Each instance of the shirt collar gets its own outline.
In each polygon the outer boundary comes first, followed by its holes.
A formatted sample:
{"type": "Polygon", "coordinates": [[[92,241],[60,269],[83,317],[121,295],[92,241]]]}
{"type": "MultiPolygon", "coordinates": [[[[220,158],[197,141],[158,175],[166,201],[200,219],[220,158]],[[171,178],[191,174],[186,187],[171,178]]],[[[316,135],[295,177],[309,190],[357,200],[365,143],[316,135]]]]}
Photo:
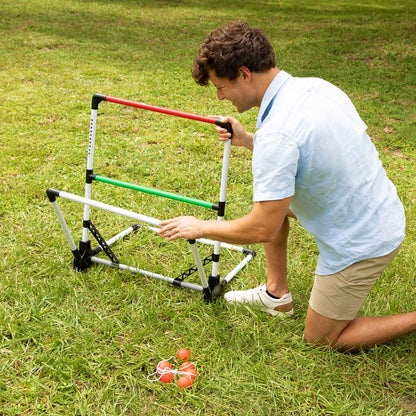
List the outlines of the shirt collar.
{"type": "Polygon", "coordinates": [[[273,101],[279,90],[288,79],[291,78],[291,75],[284,71],[280,70],[268,87],[262,100],[259,112],[258,114],[256,128],[259,129],[263,123],[262,119],[265,112],[266,112],[266,116],[270,109],[269,106],[272,107],[273,101]]]}

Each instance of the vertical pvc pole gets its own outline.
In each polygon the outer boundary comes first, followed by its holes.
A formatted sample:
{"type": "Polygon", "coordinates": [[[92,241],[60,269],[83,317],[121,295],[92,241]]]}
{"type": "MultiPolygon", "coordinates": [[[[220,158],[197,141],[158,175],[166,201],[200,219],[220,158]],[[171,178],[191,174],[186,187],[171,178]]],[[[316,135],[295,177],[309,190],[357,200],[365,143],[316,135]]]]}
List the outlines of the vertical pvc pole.
{"type": "MultiPolygon", "coordinates": [[[[222,166],[221,183],[220,188],[219,205],[218,220],[223,220],[224,216],[225,206],[226,192],[228,175],[229,165],[229,161],[231,145],[231,140],[228,140],[224,145],[223,161],[222,166]]],[[[216,241],[214,245],[214,259],[212,267],[212,272],[211,276],[214,278],[218,276],[218,271],[220,250],[221,244],[219,241],[216,241]]]]}
{"type": "MultiPolygon", "coordinates": [[[[91,115],[89,137],[88,153],[87,162],[86,181],[85,188],[85,198],[91,199],[91,195],[92,181],[88,177],[89,174],[92,174],[93,170],[94,152],[95,144],[96,128],[98,108],[92,108],[91,115]]],[[[83,225],[82,242],[88,242],[89,237],[88,234],[88,229],[85,225],[90,218],[90,206],[86,204],[84,206],[83,225]]]]}
{"type": "Polygon", "coordinates": [[[52,204],[54,210],[68,243],[69,244],[74,257],[74,267],[78,267],[79,270],[83,270],[89,266],[89,260],[83,258],[81,254],[77,248],[64,218],[57,202],[55,198],[57,195],[50,194],[47,191],[49,199],[52,204]]]}
{"type": "Polygon", "coordinates": [[[72,252],[75,252],[77,249],[76,245],[73,239],[65,220],[62,213],[56,200],[52,202],[52,206],[57,217],[59,223],[64,233],[66,239],[69,245],[72,252]]]}
{"type": "Polygon", "coordinates": [[[198,272],[201,282],[203,288],[204,296],[205,300],[209,301],[211,298],[211,290],[210,290],[208,281],[206,277],[205,271],[203,265],[195,240],[188,240],[191,246],[191,249],[194,259],[198,272]]]}

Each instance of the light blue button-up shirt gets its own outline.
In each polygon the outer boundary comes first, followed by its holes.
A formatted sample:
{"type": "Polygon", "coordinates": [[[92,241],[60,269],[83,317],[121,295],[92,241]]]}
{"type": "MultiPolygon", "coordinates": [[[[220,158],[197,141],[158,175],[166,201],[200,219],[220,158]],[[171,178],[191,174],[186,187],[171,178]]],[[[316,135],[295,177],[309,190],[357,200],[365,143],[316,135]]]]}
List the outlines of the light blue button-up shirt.
{"type": "Polygon", "coordinates": [[[281,70],[268,88],[262,101],[257,121],[257,131],[255,135],[252,166],[253,174],[253,201],[278,200],[292,196],[291,208],[304,228],[314,236],[320,252],[316,272],[320,275],[333,274],[358,261],[385,255],[397,248],[404,239],[405,223],[404,209],[397,195],[396,188],[389,179],[379,159],[378,153],[366,132],[367,128],[346,94],[332,84],[318,78],[296,78],[281,70]]]}

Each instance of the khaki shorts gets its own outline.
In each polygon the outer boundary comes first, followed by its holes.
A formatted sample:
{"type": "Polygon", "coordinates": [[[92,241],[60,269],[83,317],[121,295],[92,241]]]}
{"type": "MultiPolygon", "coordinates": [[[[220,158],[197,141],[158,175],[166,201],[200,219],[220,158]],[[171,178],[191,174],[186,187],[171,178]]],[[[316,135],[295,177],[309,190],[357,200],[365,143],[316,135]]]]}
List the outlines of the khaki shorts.
{"type": "Polygon", "coordinates": [[[335,274],[326,276],[316,275],[309,302],[310,307],[316,312],[328,318],[336,320],[353,320],[357,315],[368,295],[375,281],[379,278],[383,271],[391,262],[400,250],[400,246],[388,255],[380,257],[360,261],[335,274]]]}

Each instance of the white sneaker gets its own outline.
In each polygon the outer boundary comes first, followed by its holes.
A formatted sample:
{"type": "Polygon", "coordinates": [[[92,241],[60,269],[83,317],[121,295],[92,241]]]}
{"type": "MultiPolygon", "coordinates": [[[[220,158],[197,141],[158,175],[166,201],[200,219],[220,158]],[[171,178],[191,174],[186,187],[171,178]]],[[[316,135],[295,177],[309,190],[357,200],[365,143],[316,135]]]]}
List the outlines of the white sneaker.
{"type": "Polygon", "coordinates": [[[293,304],[291,293],[286,294],[279,299],[275,299],[269,296],[266,292],[266,285],[264,283],[258,287],[253,289],[242,291],[233,291],[225,293],[224,297],[226,301],[232,304],[237,303],[247,303],[258,308],[263,311],[267,312],[272,315],[291,315],[294,313],[293,304]]]}

